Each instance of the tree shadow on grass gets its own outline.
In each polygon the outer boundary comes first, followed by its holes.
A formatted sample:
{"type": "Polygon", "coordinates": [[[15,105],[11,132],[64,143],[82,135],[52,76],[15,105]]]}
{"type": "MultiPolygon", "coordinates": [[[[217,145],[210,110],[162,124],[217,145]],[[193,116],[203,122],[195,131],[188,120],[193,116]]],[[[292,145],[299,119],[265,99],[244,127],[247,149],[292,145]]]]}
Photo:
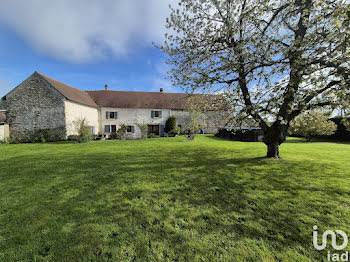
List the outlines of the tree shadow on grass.
{"type": "MultiPolygon", "coordinates": [[[[20,222],[38,224],[38,216],[49,225],[52,213],[56,214],[62,226],[73,221],[76,225],[72,234],[65,235],[56,231],[56,237],[68,245],[73,233],[78,236],[73,245],[82,242],[86,253],[94,254],[97,244],[102,242],[101,253],[111,253],[114,257],[123,248],[128,247],[136,252],[133,256],[145,258],[162,250],[170,257],[190,257],[200,253],[203,257],[210,257],[210,253],[225,252],[225,246],[232,249],[235,241],[262,240],[276,251],[283,251],[286,247],[298,250],[303,248],[310,249],[310,234],[314,223],[321,222],[325,225],[336,223],[331,217],[322,215],[333,211],[334,206],[327,204],[330,199],[334,199],[334,190],[326,186],[327,181],[316,176],[321,168],[331,168],[320,163],[307,161],[272,161],[263,157],[245,157],[242,151],[233,149],[228,153],[202,147],[198,149],[192,145],[188,148],[160,149],[141,152],[119,152],[117,148],[109,154],[98,152],[71,153],[59,157],[55,152],[39,157],[30,155],[10,158],[0,162],[7,185],[16,186],[16,192],[5,188],[1,195],[12,199],[18,198],[22,205],[32,205],[21,214],[14,211],[5,214],[10,222],[7,226],[7,232],[13,231],[20,222]],[[309,185],[310,181],[317,182],[317,186],[309,185]],[[211,239],[211,244],[203,239],[211,239]]],[[[15,209],[8,204],[7,209],[15,209]]]]}

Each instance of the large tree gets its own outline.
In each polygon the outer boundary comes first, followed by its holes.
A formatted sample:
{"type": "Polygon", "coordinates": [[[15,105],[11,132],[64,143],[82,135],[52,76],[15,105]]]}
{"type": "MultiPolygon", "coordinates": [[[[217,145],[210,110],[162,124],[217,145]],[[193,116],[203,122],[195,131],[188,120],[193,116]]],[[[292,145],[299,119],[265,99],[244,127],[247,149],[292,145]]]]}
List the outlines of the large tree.
{"type": "Polygon", "coordinates": [[[171,14],[167,20],[166,42],[159,48],[169,55],[170,77],[174,85],[184,87],[187,92],[219,92],[227,95],[234,106],[249,115],[260,125],[264,133],[264,142],[267,146],[267,157],[279,157],[279,145],[285,141],[290,122],[303,111],[331,105],[340,97],[349,92],[350,82],[349,50],[350,10],[348,0],[263,0],[259,1],[249,0],[180,0],[178,8],[171,7],[171,14]]]}

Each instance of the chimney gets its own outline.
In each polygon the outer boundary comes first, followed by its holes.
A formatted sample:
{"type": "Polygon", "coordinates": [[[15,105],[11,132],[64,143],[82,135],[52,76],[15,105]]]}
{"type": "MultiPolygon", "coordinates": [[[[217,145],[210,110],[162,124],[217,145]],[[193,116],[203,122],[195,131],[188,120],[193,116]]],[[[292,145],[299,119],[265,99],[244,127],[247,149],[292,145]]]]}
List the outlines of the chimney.
{"type": "Polygon", "coordinates": [[[108,87],[106,83],[105,86],[105,91],[108,91],[108,87]]]}
{"type": "Polygon", "coordinates": [[[160,88],[160,93],[163,93],[163,88],[160,88]]]}

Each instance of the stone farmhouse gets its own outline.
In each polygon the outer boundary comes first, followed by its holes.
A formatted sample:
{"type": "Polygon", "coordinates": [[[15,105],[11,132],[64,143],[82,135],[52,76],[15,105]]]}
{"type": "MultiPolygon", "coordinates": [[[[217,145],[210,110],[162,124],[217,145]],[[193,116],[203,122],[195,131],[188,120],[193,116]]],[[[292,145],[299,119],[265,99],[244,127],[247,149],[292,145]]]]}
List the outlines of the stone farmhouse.
{"type": "MultiPolygon", "coordinates": [[[[179,127],[184,128],[189,120],[190,114],[185,108],[186,102],[189,95],[182,93],[164,93],[162,89],[158,92],[143,92],[111,91],[105,86],[104,90],[94,91],[82,91],[37,72],[35,72],[1,99],[7,110],[6,114],[10,135],[17,137],[28,137],[33,134],[35,130],[56,128],[66,137],[77,133],[74,122],[85,117],[92,134],[109,135],[116,132],[123,123],[127,126],[127,134],[129,138],[141,138],[141,132],[136,124],[148,124],[148,134],[164,136],[164,127],[168,116],[176,116],[179,127]]],[[[206,117],[203,124],[206,132],[215,132],[221,123],[217,111],[206,111],[206,117]]],[[[211,95],[211,100],[219,96],[211,95]]]]}

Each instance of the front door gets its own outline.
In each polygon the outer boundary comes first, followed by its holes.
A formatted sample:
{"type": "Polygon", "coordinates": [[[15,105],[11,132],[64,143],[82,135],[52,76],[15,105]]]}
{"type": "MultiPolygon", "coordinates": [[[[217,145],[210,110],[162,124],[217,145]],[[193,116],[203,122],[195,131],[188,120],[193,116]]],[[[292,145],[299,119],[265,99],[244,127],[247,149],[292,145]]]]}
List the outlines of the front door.
{"type": "Polygon", "coordinates": [[[111,133],[116,133],[116,125],[111,125],[111,133]]]}

